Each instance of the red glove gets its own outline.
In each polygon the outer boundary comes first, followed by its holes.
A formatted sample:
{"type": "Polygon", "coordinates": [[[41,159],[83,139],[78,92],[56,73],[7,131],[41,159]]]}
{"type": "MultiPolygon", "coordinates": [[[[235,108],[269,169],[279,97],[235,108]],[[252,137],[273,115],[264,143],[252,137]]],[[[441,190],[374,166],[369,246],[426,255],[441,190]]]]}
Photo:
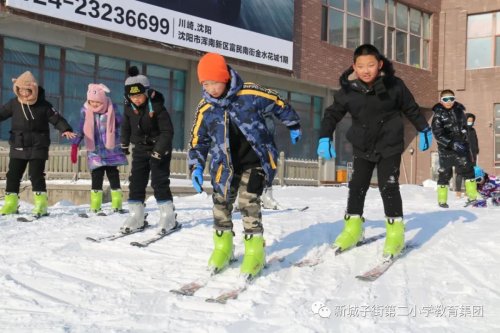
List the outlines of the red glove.
{"type": "Polygon", "coordinates": [[[71,162],[74,164],[78,163],[77,162],[78,146],[79,145],[73,144],[71,146],[71,162]]]}

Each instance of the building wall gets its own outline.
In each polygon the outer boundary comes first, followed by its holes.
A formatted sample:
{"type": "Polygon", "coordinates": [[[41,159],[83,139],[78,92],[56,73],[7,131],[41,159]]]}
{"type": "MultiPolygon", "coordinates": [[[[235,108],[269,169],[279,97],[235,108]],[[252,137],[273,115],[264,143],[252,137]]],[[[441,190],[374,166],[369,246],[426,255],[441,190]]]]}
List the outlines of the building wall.
{"type": "MultiPolygon", "coordinates": [[[[187,71],[186,92],[185,138],[189,138],[195,109],[200,97],[200,88],[196,75],[196,64],[202,52],[153,42],[47,17],[14,11],[10,13],[4,13],[0,19],[0,32],[10,36],[33,40],[102,54],[121,56],[125,54],[132,60],[141,60],[187,71]],[[41,32],[33,35],[32,30],[41,32]]],[[[239,71],[245,80],[257,82],[270,87],[280,87],[284,90],[296,91],[323,97],[325,107],[332,102],[332,91],[339,88],[338,77],[352,63],[352,50],[337,47],[321,40],[321,0],[295,0],[294,21],[294,57],[293,72],[229,58],[228,63],[239,71]]],[[[432,115],[430,109],[437,100],[439,90],[445,85],[449,84],[457,89],[459,96],[467,104],[469,102],[460,90],[469,81],[485,82],[491,79],[491,70],[486,74],[475,73],[480,71],[472,71],[454,72],[444,57],[448,52],[456,53],[457,47],[464,50],[453,59],[465,65],[464,20],[466,16],[458,5],[467,4],[469,10],[481,11],[494,7],[498,8],[498,1],[464,1],[406,0],[401,2],[409,6],[432,14],[432,37],[430,66],[429,71],[398,63],[394,64],[398,76],[404,80],[423,109],[424,114],[429,121],[432,115]],[[444,24],[441,10],[441,1],[444,9],[450,11],[444,24]],[[455,37],[457,30],[462,39],[455,37]]],[[[401,183],[419,183],[429,178],[430,160],[430,152],[419,152],[417,148],[416,133],[415,129],[407,123],[406,139],[406,149],[403,155],[401,183]]],[[[476,91],[486,94],[486,90],[480,85],[476,85],[476,91]]],[[[436,151],[435,142],[430,151],[436,151]]],[[[476,106],[482,110],[485,106],[476,106]]]]}
{"type": "MultiPolygon", "coordinates": [[[[294,75],[298,78],[307,82],[314,82],[335,89],[339,88],[338,78],[352,63],[352,50],[335,46],[321,40],[321,14],[322,0],[303,0],[295,2],[295,46],[294,75]]],[[[414,95],[417,102],[423,109],[424,115],[429,121],[432,116],[430,109],[437,100],[437,95],[439,40],[440,1],[422,0],[400,1],[411,7],[432,14],[432,37],[430,66],[429,70],[420,69],[407,65],[394,62],[394,66],[396,70],[396,75],[402,78],[414,95]]],[[[430,152],[419,152],[417,148],[416,131],[413,126],[406,126],[405,140],[407,149],[404,154],[400,182],[405,183],[421,183],[424,179],[429,179],[430,159],[430,152]]],[[[327,104],[332,102],[331,94],[327,99],[327,104]]],[[[430,150],[437,150],[435,143],[430,150]]]]}
{"type": "Polygon", "coordinates": [[[473,14],[500,11],[500,0],[442,0],[441,26],[442,32],[439,37],[443,41],[440,51],[438,90],[451,89],[455,91],[458,101],[465,105],[468,112],[476,114],[476,122],[475,126],[480,146],[480,153],[478,157],[478,164],[490,174],[499,174],[500,165],[494,165],[494,103],[500,103],[500,96],[497,83],[500,82],[500,67],[466,70],[467,42],[467,16],[473,14]]]}

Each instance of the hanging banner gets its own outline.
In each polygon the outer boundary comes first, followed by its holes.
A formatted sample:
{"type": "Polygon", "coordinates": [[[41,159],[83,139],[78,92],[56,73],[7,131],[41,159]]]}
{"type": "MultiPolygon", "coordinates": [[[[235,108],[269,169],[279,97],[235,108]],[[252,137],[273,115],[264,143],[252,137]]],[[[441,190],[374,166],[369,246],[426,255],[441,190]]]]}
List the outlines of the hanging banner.
{"type": "Polygon", "coordinates": [[[293,0],[254,1],[222,0],[121,1],[117,0],[6,0],[6,6],[26,11],[120,33],[168,44],[209,52],[216,52],[226,56],[275,67],[291,70],[293,61],[293,0]]]}

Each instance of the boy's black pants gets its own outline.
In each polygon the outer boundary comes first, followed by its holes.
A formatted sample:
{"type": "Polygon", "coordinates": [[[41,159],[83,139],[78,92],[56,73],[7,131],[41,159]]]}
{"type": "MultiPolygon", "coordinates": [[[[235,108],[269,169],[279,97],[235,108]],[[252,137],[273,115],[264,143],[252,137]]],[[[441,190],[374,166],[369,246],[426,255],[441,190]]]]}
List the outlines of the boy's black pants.
{"type": "Polygon", "coordinates": [[[460,183],[455,183],[461,187],[461,182],[462,178],[466,179],[474,179],[474,163],[470,155],[461,156],[453,152],[439,151],[439,162],[440,166],[438,170],[438,178],[437,185],[448,185],[450,180],[453,175],[453,166],[455,167],[456,173],[460,176],[460,183]]]}
{"type": "Polygon", "coordinates": [[[102,166],[91,171],[92,185],[92,190],[102,190],[103,186],[104,174],[106,173],[108,179],[112,190],[117,190],[121,188],[120,184],[119,171],[117,166],[102,166]]]}
{"type": "Polygon", "coordinates": [[[397,154],[386,158],[382,158],[377,162],[370,161],[359,157],[354,157],[352,178],[349,183],[349,190],[347,210],[346,214],[355,215],[363,215],[364,205],[366,194],[368,190],[372,176],[374,168],[377,167],[378,185],[381,195],[384,207],[385,216],[390,217],[403,217],[402,201],[399,186],[399,182],[401,155],[397,154]]]}
{"type": "Polygon", "coordinates": [[[19,193],[21,179],[25,171],[27,166],[29,165],[28,172],[29,178],[31,182],[32,186],[32,190],[35,192],[46,192],[45,172],[44,174],[46,159],[22,159],[10,158],[8,171],[6,177],[7,178],[6,185],[6,192],[11,193],[19,193]]]}
{"type": "Polygon", "coordinates": [[[151,151],[138,149],[134,148],[132,154],[132,161],[131,174],[129,178],[129,199],[127,200],[144,202],[146,193],[146,188],[149,180],[149,176],[151,172],[151,185],[154,191],[154,195],[157,201],[167,201],[172,200],[172,194],[170,188],[170,168],[171,154],[165,155],[159,160],[151,157],[151,151]]]}

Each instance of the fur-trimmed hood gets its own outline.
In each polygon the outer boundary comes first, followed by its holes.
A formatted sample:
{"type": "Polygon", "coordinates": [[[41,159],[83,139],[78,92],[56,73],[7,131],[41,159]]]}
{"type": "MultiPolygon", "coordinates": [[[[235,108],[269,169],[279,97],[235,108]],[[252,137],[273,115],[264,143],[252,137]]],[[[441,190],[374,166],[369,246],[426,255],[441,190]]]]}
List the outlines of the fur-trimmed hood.
{"type": "MultiPolygon", "coordinates": [[[[346,90],[350,90],[350,89],[363,91],[368,89],[358,78],[352,66],[351,66],[343,72],[339,79],[340,86],[346,90]]],[[[383,65],[380,71],[380,75],[376,80],[382,79],[382,81],[386,84],[391,81],[394,77],[395,71],[391,62],[386,58],[382,57],[383,65]]]]}
{"type": "Polygon", "coordinates": [[[13,90],[18,99],[19,103],[31,105],[35,104],[38,98],[38,84],[36,79],[30,71],[23,72],[18,78],[12,78],[13,86],[13,90]],[[25,98],[21,98],[19,92],[19,88],[30,89],[32,94],[25,98]]]}

